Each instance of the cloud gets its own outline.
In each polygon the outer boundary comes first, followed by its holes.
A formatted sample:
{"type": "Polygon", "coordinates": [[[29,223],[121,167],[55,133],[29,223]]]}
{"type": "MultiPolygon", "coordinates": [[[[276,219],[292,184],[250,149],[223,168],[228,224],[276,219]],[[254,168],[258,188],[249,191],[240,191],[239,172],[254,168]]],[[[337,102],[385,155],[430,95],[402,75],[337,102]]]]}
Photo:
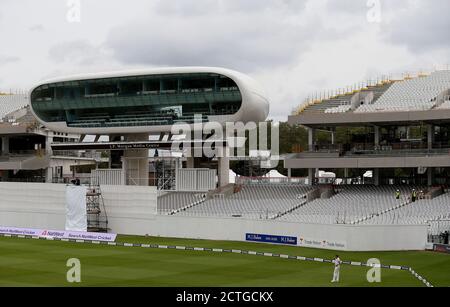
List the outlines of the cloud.
{"type": "Polygon", "coordinates": [[[367,5],[367,1],[365,0],[328,0],[327,3],[327,9],[331,12],[336,13],[357,14],[366,12],[368,7],[367,5]]]}
{"type": "Polygon", "coordinates": [[[41,24],[38,24],[34,25],[30,27],[29,28],[30,31],[35,32],[41,32],[45,30],[45,27],[41,24]]]}
{"type": "Polygon", "coordinates": [[[139,68],[146,66],[173,66],[196,65],[229,67],[251,75],[265,88],[271,102],[271,116],[285,120],[288,113],[306,97],[318,91],[343,87],[378,75],[425,69],[449,62],[450,43],[447,38],[450,18],[446,18],[445,13],[450,11],[448,0],[381,0],[381,23],[369,23],[367,17],[369,11],[368,0],[134,0],[127,6],[120,0],[82,1],[82,23],[67,23],[66,16],[68,7],[64,1],[45,0],[39,1],[25,0],[28,10],[19,1],[1,0],[0,35],[5,43],[0,52],[0,77],[3,88],[18,88],[32,85],[41,78],[78,73],[139,68]]]}
{"type": "Polygon", "coordinates": [[[247,71],[257,71],[263,67],[268,68],[293,64],[304,51],[308,50],[309,43],[322,33],[322,27],[319,19],[302,19],[305,1],[297,1],[293,9],[289,11],[289,5],[293,1],[255,0],[239,1],[231,0],[169,1],[165,0],[157,3],[155,9],[158,14],[146,19],[114,28],[108,35],[105,45],[113,50],[114,55],[119,61],[129,64],[143,64],[161,66],[169,65],[178,66],[192,65],[223,66],[247,71]]]}
{"type": "Polygon", "coordinates": [[[391,14],[390,22],[383,26],[382,30],[387,41],[392,44],[403,45],[415,53],[422,53],[431,51],[435,49],[446,48],[450,47],[449,33],[450,25],[450,18],[447,16],[450,11],[450,1],[446,0],[420,1],[404,1],[405,5],[404,9],[393,12],[386,12],[391,14]]]}
{"type": "Polygon", "coordinates": [[[67,62],[74,63],[80,65],[90,65],[104,60],[104,55],[105,51],[99,46],[95,46],[86,40],[75,40],[61,43],[51,47],[48,53],[50,59],[55,62],[61,64],[59,63],[67,62]]]}
{"type": "Polygon", "coordinates": [[[16,56],[0,55],[0,65],[4,65],[20,61],[20,58],[16,56]]]}
{"type": "Polygon", "coordinates": [[[305,8],[307,0],[158,0],[154,7],[156,14],[171,15],[194,16],[205,15],[219,11],[224,14],[242,12],[249,14],[259,13],[266,10],[277,11],[283,10],[290,13],[294,13],[305,8]]]}

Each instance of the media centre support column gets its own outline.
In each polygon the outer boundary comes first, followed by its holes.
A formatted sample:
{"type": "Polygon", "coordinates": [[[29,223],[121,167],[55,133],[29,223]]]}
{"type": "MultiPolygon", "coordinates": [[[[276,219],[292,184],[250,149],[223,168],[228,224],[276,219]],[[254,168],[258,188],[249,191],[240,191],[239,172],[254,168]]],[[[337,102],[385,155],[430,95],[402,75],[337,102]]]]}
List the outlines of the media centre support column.
{"type": "MultiPolygon", "coordinates": [[[[127,185],[148,186],[149,184],[149,149],[133,149],[131,150],[125,150],[123,158],[123,169],[125,173],[126,183],[127,185]]],[[[150,135],[146,134],[133,134],[129,135],[125,135],[125,141],[131,142],[136,141],[148,141],[150,135]]]]}
{"type": "Polygon", "coordinates": [[[230,183],[229,180],[230,161],[229,156],[229,148],[225,146],[224,151],[224,155],[223,153],[222,157],[218,157],[218,186],[221,187],[228,185],[230,183]]]}

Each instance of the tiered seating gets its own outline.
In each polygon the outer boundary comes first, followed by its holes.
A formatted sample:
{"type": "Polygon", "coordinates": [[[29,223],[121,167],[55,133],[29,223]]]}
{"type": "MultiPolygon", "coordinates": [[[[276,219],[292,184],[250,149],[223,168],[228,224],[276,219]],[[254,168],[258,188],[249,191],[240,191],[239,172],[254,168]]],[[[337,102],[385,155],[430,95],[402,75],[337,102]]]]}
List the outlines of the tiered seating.
{"type": "Polygon", "coordinates": [[[255,219],[268,219],[273,217],[280,213],[284,212],[304,201],[305,194],[312,188],[306,186],[278,184],[266,185],[244,185],[241,191],[227,198],[222,197],[210,199],[203,203],[181,213],[181,215],[196,216],[234,217],[241,217],[255,219]]]}
{"type": "Polygon", "coordinates": [[[16,95],[0,95],[0,119],[2,119],[7,115],[12,112],[16,111],[25,107],[28,105],[28,96],[23,94],[18,94],[16,95]]]}
{"type": "Polygon", "coordinates": [[[202,195],[197,193],[181,192],[170,192],[170,193],[163,195],[158,198],[157,206],[159,214],[166,214],[176,210],[180,209],[196,202],[202,199],[202,195]]]}
{"type": "Polygon", "coordinates": [[[349,106],[350,106],[350,102],[353,95],[354,94],[346,94],[348,95],[344,95],[333,98],[327,99],[319,103],[314,104],[309,106],[305,108],[303,112],[306,113],[324,113],[329,109],[331,109],[348,105],[349,106]]]}
{"type": "Polygon", "coordinates": [[[394,195],[397,188],[401,190],[404,196],[410,194],[412,187],[396,187],[388,186],[380,187],[356,185],[343,187],[342,191],[329,199],[318,199],[310,202],[289,214],[280,218],[280,220],[297,222],[331,224],[342,223],[351,223],[359,219],[378,213],[396,206],[406,201],[404,199],[396,200],[394,195]]]}
{"type": "Polygon", "coordinates": [[[450,71],[437,71],[426,77],[420,77],[396,82],[376,101],[372,104],[360,106],[355,112],[360,113],[386,111],[399,111],[422,110],[428,110],[432,108],[436,105],[436,98],[444,91],[450,88],[450,71]]]}
{"type": "Polygon", "coordinates": [[[317,103],[308,106],[301,112],[312,113],[326,113],[330,114],[343,113],[347,112],[351,110],[351,101],[353,97],[357,92],[364,93],[373,92],[374,96],[373,101],[376,101],[380,96],[386,92],[393,83],[391,82],[384,82],[374,85],[369,85],[365,88],[354,92],[327,99],[325,99],[317,103]]]}
{"type": "Polygon", "coordinates": [[[339,113],[343,113],[347,112],[351,109],[351,105],[349,104],[345,104],[347,105],[341,105],[337,107],[331,108],[325,110],[325,113],[332,114],[339,113]]]}
{"type": "Polygon", "coordinates": [[[445,100],[441,105],[436,108],[438,109],[450,109],[450,96],[447,96],[445,100]]]}
{"type": "Polygon", "coordinates": [[[431,221],[444,220],[450,220],[450,193],[445,194],[430,200],[419,200],[415,202],[398,209],[376,217],[363,223],[365,224],[425,224],[431,221]]]}
{"type": "MultiPolygon", "coordinates": [[[[393,83],[394,82],[385,82],[378,85],[370,86],[369,86],[365,89],[361,90],[361,93],[373,92],[373,98],[372,102],[374,102],[378,100],[390,87],[393,83]]],[[[343,105],[325,110],[325,113],[334,114],[339,113],[343,113],[347,112],[351,110],[351,105],[349,104],[345,104],[347,105],[343,105]]]]}

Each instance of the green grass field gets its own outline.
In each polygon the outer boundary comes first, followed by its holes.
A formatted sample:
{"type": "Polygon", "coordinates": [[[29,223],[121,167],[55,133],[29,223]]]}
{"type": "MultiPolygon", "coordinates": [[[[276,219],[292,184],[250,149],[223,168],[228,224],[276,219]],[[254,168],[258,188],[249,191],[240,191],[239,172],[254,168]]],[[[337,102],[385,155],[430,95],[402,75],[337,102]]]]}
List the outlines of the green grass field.
{"type": "MultiPolygon", "coordinates": [[[[0,286],[176,286],[180,287],[203,286],[291,286],[295,287],[300,286],[407,286],[420,287],[425,286],[406,271],[382,269],[382,284],[371,284],[366,281],[367,268],[344,265],[341,270],[341,284],[330,284],[333,269],[331,264],[248,255],[194,251],[185,251],[162,249],[147,249],[135,247],[122,247],[65,242],[0,237],[0,286]],[[81,262],[81,284],[71,284],[66,281],[66,263],[69,258],[78,258],[81,262]]],[[[410,266],[435,286],[450,286],[450,255],[427,252],[339,252],[341,260],[361,261],[365,262],[370,258],[379,258],[383,264],[410,266]]],[[[151,243],[200,247],[239,249],[331,259],[337,252],[331,251],[284,246],[238,242],[231,242],[119,236],[118,241],[133,243],[151,243]]]]}

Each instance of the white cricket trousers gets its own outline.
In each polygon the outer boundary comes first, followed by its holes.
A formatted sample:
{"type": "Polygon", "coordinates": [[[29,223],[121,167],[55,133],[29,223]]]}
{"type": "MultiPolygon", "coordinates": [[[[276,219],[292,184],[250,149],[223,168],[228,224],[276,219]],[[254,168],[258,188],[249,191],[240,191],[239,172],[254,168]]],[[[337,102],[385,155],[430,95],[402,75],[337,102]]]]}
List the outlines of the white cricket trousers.
{"type": "Polygon", "coordinates": [[[335,267],[333,275],[333,281],[335,282],[339,282],[340,271],[340,267],[335,267]]]}

